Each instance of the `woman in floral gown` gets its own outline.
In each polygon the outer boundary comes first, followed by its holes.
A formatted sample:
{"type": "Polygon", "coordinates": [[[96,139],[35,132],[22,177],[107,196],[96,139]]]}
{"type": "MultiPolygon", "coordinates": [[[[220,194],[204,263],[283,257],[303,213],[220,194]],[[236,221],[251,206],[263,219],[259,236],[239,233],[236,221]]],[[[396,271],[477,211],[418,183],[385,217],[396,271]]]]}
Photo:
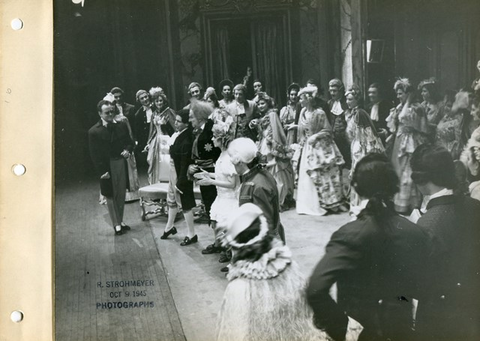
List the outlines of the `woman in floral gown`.
{"type": "Polygon", "coordinates": [[[296,206],[297,214],[323,215],[330,211],[336,212],[340,210],[345,210],[342,183],[341,168],[344,163],[343,157],[334,141],[329,123],[325,113],[322,109],[314,107],[315,96],[318,90],[312,86],[301,89],[299,93],[299,100],[302,107],[298,124],[298,142],[303,147],[296,152],[296,158],[300,159],[296,206]]]}
{"type": "Polygon", "coordinates": [[[411,172],[410,159],[413,153],[418,146],[428,141],[428,123],[426,114],[422,106],[415,102],[413,93],[414,89],[408,79],[404,78],[399,80],[394,84],[394,89],[400,102],[396,108],[392,109],[387,121],[387,125],[395,138],[393,146],[391,160],[394,167],[400,180],[400,189],[394,198],[395,210],[400,213],[408,213],[415,208],[420,208],[422,201],[422,196],[411,179],[411,172]]]}
{"type": "Polygon", "coordinates": [[[272,108],[273,104],[271,97],[263,92],[258,92],[256,103],[261,117],[251,122],[251,125],[257,127],[258,137],[258,148],[262,158],[261,162],[266,164],[267,170],[272,174],[276,181],[279,194],[279,201],[281,209],[286,210],[293,206],[294,186],[294,175],[291,160],[293,154],[287,142],[277,111],[272,108]]]}
{"type": "Polygon", "coordinates": [[[151,96],[154,103],[150,129],[150,134],[146,149],[148,153],[147,156],[147,160],[149,165],[148,172],[148,180],[151,185],[162,181],[168,181],[169,177],[170,159],[168,142],[170,137],[174,132],[175,116],[175,111],[168,106],[168,100],[165,94],[161,92],[156,92],[151,96]]]}
{"type": "MultiPolygon", "coordinates": [[[[345,114],[347,125],[346,130],[347,138],[350,144],[351,159],[352,165],[350,175],[350,179],[358,161],[370,153],[381,153],[385,150],[380,138],[368,113],[359,107],[359,102],[361,94],[357,86],[352,86],[345,94],[346,101],[348,108],[345,114]]],[[[352,187],[350,190],[350,210],[353,214],[357,214],[361,211],[360,198],[352,187]]]]}

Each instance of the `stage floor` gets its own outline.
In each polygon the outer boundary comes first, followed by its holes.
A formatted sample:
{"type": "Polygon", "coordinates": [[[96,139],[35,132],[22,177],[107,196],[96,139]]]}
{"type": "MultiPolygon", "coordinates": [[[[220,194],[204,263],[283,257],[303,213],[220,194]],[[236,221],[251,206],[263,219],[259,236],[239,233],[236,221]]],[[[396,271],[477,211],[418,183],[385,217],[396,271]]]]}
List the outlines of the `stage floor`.
{"type": "MultiPolygon", "coordinates": [[[[218,254],[202,255],[201,250],[213,241],[213,231],[205,224],[196,226],[199,242],[185,247],[179,245],[185,236],[186,228],[183,219],[175,223],[179,233],[166,240],[160,240],[166,221],[166,217],[157,217],[141,222],[141,211],[138,201],[125,205],[125,221],[132,229],[125,234],[116,237],[110,224],[106,206],[98,204],[99,185],[95,180],[56,184],[56,257],[55,261],[56,337],[57,341],[78,340],[175,340],[206,341],[214,340],[216,320],[227,281],[220,269],[225,265],[218,262],[218,254]]],[[[332,233],[351,218],[346,214],[315,217],[296,214],[295,209],[282,213],[282,222],[285,226],[287,243],[305,275],[308,276],[324,253],[324,248],[332,233]]]]}

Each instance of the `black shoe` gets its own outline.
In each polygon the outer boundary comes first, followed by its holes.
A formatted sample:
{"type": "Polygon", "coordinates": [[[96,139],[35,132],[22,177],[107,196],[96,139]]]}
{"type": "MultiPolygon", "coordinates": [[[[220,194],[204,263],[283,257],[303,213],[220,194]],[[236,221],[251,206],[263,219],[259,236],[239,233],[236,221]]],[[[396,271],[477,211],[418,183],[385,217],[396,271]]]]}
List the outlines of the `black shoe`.
{"type": "Polygon", "coordinates": [[[118,226],[114,226],[115,235],[122,235],[123,233],[122,228],[119,224],[118,226]],[[119,227],[119,229],[116,228],[119,227]]]}
{"type": "Polygon", "coordinates": [[[222,268],[219,270],[222,272],[229,272],[229,270],[228,266],[226,266],[222,268]]]}
{"type": "Polygon", "coordinates": [[[227,254],[224,253],[223,255],[222,253],[219,259],[219,262],[222,263],[226,263],[230,261],[231,260],[231,256],[230,258],[227,254]]]}
{"type": "Polygon", "coordinates": [[[202,215],[193,221],[196,223],[199,224],[210,224],[210,220],[207,215],[202,215]]]}
{"type": "Polygon", "coordinates": [[[127,230],[127,231],[131,230],[130,226],[129,226],[125,224],[120,226],[122,227],[122,230],[127,230]]]}
{"type": "Polygon", "coordinates": [[[198,242],[198,238],[196,234],[194,237],[190,238],[188,236],[184,238],[183,242],[180,243],[181,246],[185,246],[198,242]]]}
{"type": "Polygon", "coordinates": [[[203,255],[204,254],[208,254],[219,253],[222,251],[222,248],[217,246],[214,245],[216,244],[210,244],[212,245],[208,245],[205,249],[201,251],[203,255]]]}
{"type": "Polygon", "coordinates": [[[174,227],[172,227],[172,228],[165,232],[163,234],[160,238],[163,239],[167,239],[169,235],[175,235],[177,233],[177,229],[174,227]]]}

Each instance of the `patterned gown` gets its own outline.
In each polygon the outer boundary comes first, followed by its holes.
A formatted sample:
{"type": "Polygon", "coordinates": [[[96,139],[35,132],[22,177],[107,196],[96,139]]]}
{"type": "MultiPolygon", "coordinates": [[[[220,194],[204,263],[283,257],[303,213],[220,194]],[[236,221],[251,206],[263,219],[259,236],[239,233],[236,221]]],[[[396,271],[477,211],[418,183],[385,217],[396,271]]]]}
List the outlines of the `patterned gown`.
{"type": "Polygon", "coordinates": [[[387,124],[395,137],[392,153],[392,163],[400,180],[400,189],[394,198],[394,202],[396,211],[402,213],[408,213],[411,209],[420,207],[422,202],[422,196],[411,179],[412,170],[410,164],[410,160],[413,153],[418,146],[428,141],[428,122],[424,109],[419,105],[415,103],[408,105],[399,104],[396,108],[392,110],[390,115],[387,119],[387,124]]]}
{"type": "Polygon", "coordinates": [[[301,112],[299,120],[298,137],[299,143],[303,148],[298,152],[301,153],[300,161],[296,208],[298,214],[321,215],[326,214],[326,209],[336,209],[344,204],[344,198],[342,185],[341,166],[345,163],[340,151],[333,140],[330,126],[324,111],[318,108],[311,112],[303,108],[301,112]]]}
{"type": "Polygon", "coordinates": [[[291,162],[293,154],[289,146],[276,110],[269,110],[259,121],[258,127],[259,151],[262,156],[262,162],[266,163],[266,168],[272,175],[276,181],[279,195],[279,203],[282,207],[286,202],[286,199],[291,200],[294,194],[294,174],[291,162]]]}
{"type": "MultiPolygon", "coordinates": [[[[371,119],[367,112],[357,107],[352,109],[348,109],[345,114],[347,124],[346,131],[348,140],[350,143],[351,159],[352,165],[350,173],[350,179],[358,161],[362,159],[366,155],[370,153],[381,153],[385,151],[384,147],[371,119]]],[[[359,213],[360,207],[360,198],[353,188],[351,188],[350,195],[350,202],[351,212],[355,214],[359,213]]]]}

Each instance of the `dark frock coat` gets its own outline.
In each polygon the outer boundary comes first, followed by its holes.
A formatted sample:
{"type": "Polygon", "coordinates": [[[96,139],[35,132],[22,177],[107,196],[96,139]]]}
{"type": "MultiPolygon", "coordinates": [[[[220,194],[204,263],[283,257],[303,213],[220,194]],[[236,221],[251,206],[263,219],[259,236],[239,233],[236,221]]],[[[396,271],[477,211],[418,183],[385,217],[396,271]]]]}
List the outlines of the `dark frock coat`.
{"type": "Polygon", "coordinates": [[[351,316],[364,327],[358,340],[411,340],[413,320],[412,311],[412,299],[418,291],[418,280],[422,268],[418,265],[425,259],[427,236],[419,227],[406,219],[397,215],[392,215],[386,218],[387,223],[380,225],[372,214],[365,209],[355,221],[346,224],[334,233],[326,247],[326,253],[316,267],[310,278],[307,290],[307,300],[314,312],[314,322],[317,328],[324,330],[335,340],[344,340],[348,322],[347,316],[351,316]],[[330,295],[330,289],[335,282],[337,286],[337,301],[335,302],[330,295]]]}
{"type": "MultiPolygon", "coordinates": [[[[90,128],[88,132],[90,154],[95,168],[96,174],[100,180],[101,194],[110,198],[113,194],[112,182],[111,179],[100,179],[101,176],[107,172],[110,172],[110,158],[124,158],[120,155],[125,149],[133,153],[133,142],[130,136],[127,124],[123,122],[112,123],[112,131],[103,126],[101,119],[100,121],[90,128]]],[[[124,166],[127,167],[126,161],[124,166]]]]}
{"type": "Polygon", "coordinates": [[[176,186],[183,194],[180,193],[182,208],[185,212],[196,206],[193,189],[193,181],[189,180],[188,175],[187,177],[188,166],[193,163],[191,155],[193,141],[192,128],[188,128],[178,135],[170,149],[170,155],[173,160],[175,169],[177,176],[177,181],[176,186]]]}
{"type": "Polygon", "coordinates": [[[425,275],[425,290],[419,300],[417,315],[417,331],[419,335],[418,340],[480,340],[480,202],[474,199],[460,195],[449,195],[432,199],[427,206],[427,211],[418,221],[419,226],[426,231],[429,237],[429,256],[426,260],[425,275]]]}

